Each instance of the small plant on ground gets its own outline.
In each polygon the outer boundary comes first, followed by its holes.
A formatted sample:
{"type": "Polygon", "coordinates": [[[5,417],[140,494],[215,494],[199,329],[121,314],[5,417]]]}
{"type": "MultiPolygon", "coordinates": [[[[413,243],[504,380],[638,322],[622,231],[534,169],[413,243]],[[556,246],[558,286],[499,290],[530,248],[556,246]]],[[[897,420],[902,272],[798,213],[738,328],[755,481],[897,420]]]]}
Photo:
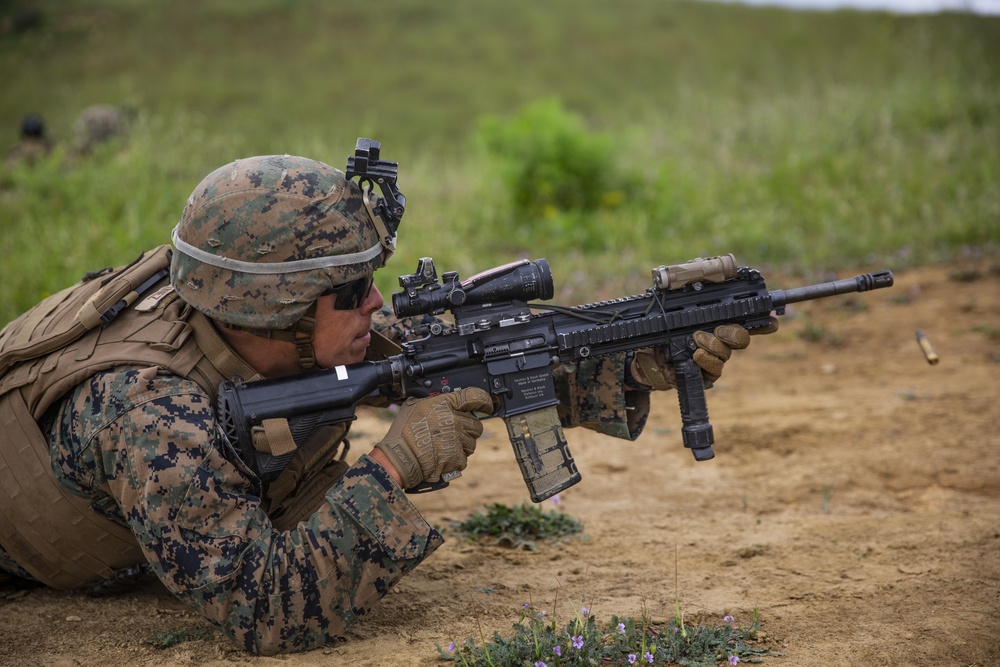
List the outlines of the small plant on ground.
{"type": "Polygon", "coordinates": [[[440,659],[468,667],[475,666],[580,667],[596,665],[648,666],[679,665],[686,667],[713,667],[718,664],[759,663],[764,656],[781,654],[753,645],[760,627],[760,619],[755,608],[748,624],[741,625],[731,616],[725,616],[720,625],[680,624],[676,618],[666,623],[656,623],[644,612],[641,618],[611,616],[608,622],[600,624],[587,608],[582,608],[572,620],[560,628],[554,618],[548,618],[546,612],[526,604],[508,637],[495,632],[490,642],[481,635],[479,644],[471,637],[460,647],[453,642],[445,649],[438,646],[440,659]]]}
{"type": "Polygon", "coordinates": [[[800,338],[810,343],[820,343],[832,346],[839,346],[842,342],[840,335],[834,331],[820,324],[813,321],[807,321],[802,329],[798,334],[800,338]]]}
{"type": "Polygon", "coordinates": [[[993,341],[1000,340],[1000,327],[985,323],[981,323],[972,327],[972,331],[984,335],[988,340],[993,341]]]}
{"type": "Polygon", "coordinates": [[[533,550],[537,548],[537,541],[546,539],[553,540],[581,533],[583,528],[581,522],[565,513],[554,511],[544,512],[539,506],[525,502],[518,506],[509,506],[498,503],[487,505],[485,512],[477,512],[457,526],[457,530],[472,539],[491,539],[498,545],[533,550]]]}

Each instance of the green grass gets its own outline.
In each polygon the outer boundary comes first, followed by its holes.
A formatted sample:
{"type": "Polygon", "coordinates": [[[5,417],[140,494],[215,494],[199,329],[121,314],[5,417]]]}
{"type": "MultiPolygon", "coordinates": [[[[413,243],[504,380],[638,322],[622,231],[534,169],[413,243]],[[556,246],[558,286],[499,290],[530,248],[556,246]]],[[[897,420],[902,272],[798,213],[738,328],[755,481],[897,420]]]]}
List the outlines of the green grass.
{"type": "MultiPolygon", "coordinates": [[[[384,158],[400,161],[400,186],[408,199],[399,252],[378,282],[387,294],[422,255],[435,257],[439,270],[458,269],[463,275],[519,257],[548,257],[553,268],[559,301],[569,304],[646,288],[650,267],[733,251],[742,263],[808,275],[839,268],[899,268],[951,257],[967,246],[995,253],[1000,228],[1000,19],[953,14],[908,16],[853,12],[813,13],[681,1],[633,0],[611,3],[592,0],[343,3],[314,0],[147,3],[139,0],[44,0],[34,3],[44,18],[38,29],[0,35],[0,146],[13,143],[21,116],[41,112],[56,139],[69,142],[74,115],[93,103],[130,104],[139,114],[126,147],[109,146],[82,163],[57,156],[34,170],[0,171],[0,323],[92,268],[126,262],[145,247],[166,241],[189,193],[207,172],[239,156],[285,152],[315,157],[342,169],[358,135],[382,140],[384,158]],[[619,202],[592,210],[525,214],[496,177],[504,166],[482,146],[483,125],[507,122],[543,100],[556,100],[592,136],[613,142],[609,175],[631,178],[619,202]]],[[[0,14],[11,14],[20,3],[6,0],[0,14]]]]}

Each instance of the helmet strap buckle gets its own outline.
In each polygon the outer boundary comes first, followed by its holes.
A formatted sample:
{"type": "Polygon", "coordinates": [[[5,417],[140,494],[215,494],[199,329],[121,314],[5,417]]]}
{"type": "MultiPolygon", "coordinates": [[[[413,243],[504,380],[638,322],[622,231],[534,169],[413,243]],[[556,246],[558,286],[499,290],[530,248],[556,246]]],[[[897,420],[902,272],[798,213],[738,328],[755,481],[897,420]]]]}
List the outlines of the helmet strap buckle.
{"type": "Polygon", "coordinates": [[[315,352],[312,345],[316,323],[315,314],[318,305],[314,301],[303,316],[298,320],[293,328],[294,336],[293,341],[296,347],[300,366],[304,369],[310,369],[316,366],[315,352]]]}

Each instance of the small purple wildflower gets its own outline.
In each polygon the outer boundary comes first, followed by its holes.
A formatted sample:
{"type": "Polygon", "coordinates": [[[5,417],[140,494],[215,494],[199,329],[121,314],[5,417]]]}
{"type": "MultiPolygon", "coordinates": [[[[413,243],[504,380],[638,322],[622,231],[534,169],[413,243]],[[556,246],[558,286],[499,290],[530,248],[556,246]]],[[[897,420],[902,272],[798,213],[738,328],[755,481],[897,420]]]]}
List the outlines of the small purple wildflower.
{"type": "Polygon", "coordinates": [[[583,648],[584,641],[582,635],[572,636],[572,644],[574,648],[579,649],[583,648]]]}
{"type": "Polygon", "coordinates": [[[581,610],[582,615],[586,616],[587,615],[590,613],[588,608],[584,607],[581,610]]]}
{"type": "Polygon", "coordinates": [[[739,661],[740,663],[740,658],[734,655],[730,655],[728,660],[730,665],[733,666],[738,665],[739,661]]]}
{"type": "Polygon", "coordinates": [[[619,623],[618,626],[618,632],[622,634],[626,632],[625,624],[623,623],[619,623]]]}
{"type": "Polygon", "coordinates": [[[543,661],[538,661],[534,663],[534,667],[547,667],[547,664],[543,661]]]}
{"type": "Polygon", "coordinates": [[[453,640],[449,644],[448,648],[448,652],[453,652],[456,650],[456,646],[453,640]]]}
{"type": "Polygon", "coordinates": [[[558,657],[562,657],[562,651],[561,646],[557,645],[553,647],[553,650],[554,654],[558,657]]]}
{"type": "Polygon", "coordinates": [[[561,503],[561,499],[559,494],[555,494],[555,495],[551,497],[551,501],[554,505],[559,506],[561,503]]]}
{"type": "Polygon", "coordinates": [[[543,619],[546,615],[546,611],[544,610],[542,610],[540,614],[543,619]]]}
{"type": "Polygon", "coordinates": [[[635,662],[637,658],[636,654],[632,653],[631,653],[629,654],[628,655],[628,660],[629,664],[635,664],[635,662]]]}
{"type": "Polygon", "coordinates": [[[731,623],[734,621],[734,617],[730,615],[726,615],[723,619],[725,623],[731,623]]]}
{"type": "Polygon", "coordinates": [[[649,664],[653,664],[654,660],[654,657],[652,653],[647,651],[644,656],[647,661],[649,664]]]}

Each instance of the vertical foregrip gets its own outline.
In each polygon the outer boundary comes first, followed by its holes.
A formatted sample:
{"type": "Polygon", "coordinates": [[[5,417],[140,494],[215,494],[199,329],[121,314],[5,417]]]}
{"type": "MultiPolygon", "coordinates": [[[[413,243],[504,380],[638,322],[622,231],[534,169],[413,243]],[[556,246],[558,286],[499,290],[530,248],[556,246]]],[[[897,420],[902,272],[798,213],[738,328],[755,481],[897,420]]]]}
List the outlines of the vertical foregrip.
{"type": "Polygon", "coordinates": [[[713,430],[709,418],[701,368],[687,356],[673,359],[682,424],[682,435],[684,446],[691,449],[695,459],[700,462],[711,459],[715,456],[712,447],[714,441],[713,430]]]}

